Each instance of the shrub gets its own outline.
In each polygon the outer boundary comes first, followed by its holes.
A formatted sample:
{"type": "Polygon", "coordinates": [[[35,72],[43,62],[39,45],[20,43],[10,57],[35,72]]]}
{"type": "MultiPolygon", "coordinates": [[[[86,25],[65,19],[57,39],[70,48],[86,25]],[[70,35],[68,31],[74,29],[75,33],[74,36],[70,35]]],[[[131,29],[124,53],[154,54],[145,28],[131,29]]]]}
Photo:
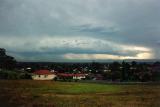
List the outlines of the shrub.
{"type": "Polygon", "coordinates": [[[0,72],[0,79],[31,79],[31,78],[30,74],[26,73],[21,73],[14,71],[3,70],[1,71],[0,72]]]}

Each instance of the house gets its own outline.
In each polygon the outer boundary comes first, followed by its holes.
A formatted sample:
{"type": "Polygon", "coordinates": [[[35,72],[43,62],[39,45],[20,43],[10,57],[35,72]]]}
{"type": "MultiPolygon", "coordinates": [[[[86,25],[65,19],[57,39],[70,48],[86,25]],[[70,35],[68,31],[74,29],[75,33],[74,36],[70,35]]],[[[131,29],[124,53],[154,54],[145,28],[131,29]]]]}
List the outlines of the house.
{"type": "Polygon", "coordinates": [[[51,72],[48,70],[38,70],[34,72],[32,76],[32,79],[35,80],[52,80],[57,76],[52,72],[51,72]]]}
{"type": "Polygon", "coordinates": [[[73,74],[69,73],[57,73],[57,79],[60,80],[72,80],[73,78],[73,74]]]}
{"type": "Polygon", "coordinates": [[[155,72],[160,72],[160,64],[156,64],[158,65],[153,65],[152,67],[152,71],[155,72]]]}
{"type": "Polygon", "coordinates": [[[94,74],[94,76],[93,80],[103,80],[104,78],[102,74],[94,74]]]}
{"type": "Polygon", "coordinates": [[[82,74],[78,73],[77,74],[69,73],[58,73],[57,76],[59,79],[68,80],[66,79],[75,80],[81,80],[86,78],[86,74],[82,74]]]}
{"type": "Polygon", "coordinates": [[[73,79],[77,80],[81,80],[86,78],[86,74],[74,74],[73,77],[73,79]]]}
{"type": "Polygon", "coordinates": [[[154,78],[152,79],[155,81],[160,81],[160,64],[158,63],[159,64],[154,64],[152,67],[152,74],[154,78]]]}

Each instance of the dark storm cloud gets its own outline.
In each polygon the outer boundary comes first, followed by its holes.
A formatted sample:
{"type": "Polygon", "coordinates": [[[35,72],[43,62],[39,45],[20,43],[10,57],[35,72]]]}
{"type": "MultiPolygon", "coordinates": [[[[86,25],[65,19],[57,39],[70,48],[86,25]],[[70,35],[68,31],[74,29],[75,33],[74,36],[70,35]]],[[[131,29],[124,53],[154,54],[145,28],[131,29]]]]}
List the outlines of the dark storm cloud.
{"type": "Polygon", "coordinates": [[[107,35],[111,35],[109,36],[117,34],[119,32],[115,29],[117,28],[111,27],[109,27],[107,28],[103,26],[96,26],[89,24],[84,24],[86,25],[75,26],[74,25],[73,30],[78,32],[81,33],[88,33],[88,35],[92,35],[93,37],[93,35],[97,36],[98,35],[102,37],[107,35]]]}
{"type": "MultiPolygon", "coordinates": [[[[102,54],[120,56],[127,58],[160,58],[159,39],[160,41],[160,12],[159,14],[160,6],[160,1],[158,0],[101,0],[34,0],[0,0],[0,46],[7,49],[10,53],[17,57],[17,59],[21,60],[25,60],[29,58],[32,60],[47,60],[51,59],[60,60],[66,60],[64,56],[69,53],[77,54],[81,55],[86,54],[85,58],[89,57],[89,55],[95,54],[102,54]],[[40,57],[45,56],[42,58],[40,57]]],[[[101,56],[95,57],[97,58],[101,56]]]]}

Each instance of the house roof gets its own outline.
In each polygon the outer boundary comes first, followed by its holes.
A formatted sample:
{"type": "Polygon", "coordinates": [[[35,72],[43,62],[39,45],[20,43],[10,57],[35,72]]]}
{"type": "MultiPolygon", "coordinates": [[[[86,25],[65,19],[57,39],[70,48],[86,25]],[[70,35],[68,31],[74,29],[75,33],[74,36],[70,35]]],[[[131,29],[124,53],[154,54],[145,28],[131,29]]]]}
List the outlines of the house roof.
{"type": "Polygon", "coordinates": [[[86,74],[74,74],[74,76],[78,77],[82,76],[86,76],[86,74]]]}
{"type": "Polygon", "coordinates": [[[70,77],[77,76],[75,77],[85,76],[85,74],[78,74],[66,73],[59,73],[56,75],[66,77],[70,77]]]}
{"type": "Polygon", "coordinates": [[[41,75],[48,75],[55,74],[53,73],[48,70],[38,70],[34,72],[34,74],[41,75]]]}
{"type": "Polygon", "coordinates": [[[71,77],[75,74],[63,73],[59,73],[56,75],[60,76],[67,77],[71,77]]]}

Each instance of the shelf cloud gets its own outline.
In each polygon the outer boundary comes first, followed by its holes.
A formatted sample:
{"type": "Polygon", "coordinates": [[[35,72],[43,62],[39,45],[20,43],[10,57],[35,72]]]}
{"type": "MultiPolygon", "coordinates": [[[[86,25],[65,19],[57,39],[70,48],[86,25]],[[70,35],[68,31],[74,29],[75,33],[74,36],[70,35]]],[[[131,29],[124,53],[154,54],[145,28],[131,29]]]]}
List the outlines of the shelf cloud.
{"type": "Polygon", "coordinates": [[[160,15],[159,11],[160,9],[160,5],[159,0],[135,0],[133,1],[127,0],[62,0],[2,0],[0,2],[0,47],[5,48],[9,54],[14,56],[17,60],[22,61],[71,61],[76,60],[80,61],[87,60],[105,60],[109,59],[113,60],[136,59],[160,59],[160,50],[159,48],[160,44],[159,39],[160,41],[160,15]]]}

